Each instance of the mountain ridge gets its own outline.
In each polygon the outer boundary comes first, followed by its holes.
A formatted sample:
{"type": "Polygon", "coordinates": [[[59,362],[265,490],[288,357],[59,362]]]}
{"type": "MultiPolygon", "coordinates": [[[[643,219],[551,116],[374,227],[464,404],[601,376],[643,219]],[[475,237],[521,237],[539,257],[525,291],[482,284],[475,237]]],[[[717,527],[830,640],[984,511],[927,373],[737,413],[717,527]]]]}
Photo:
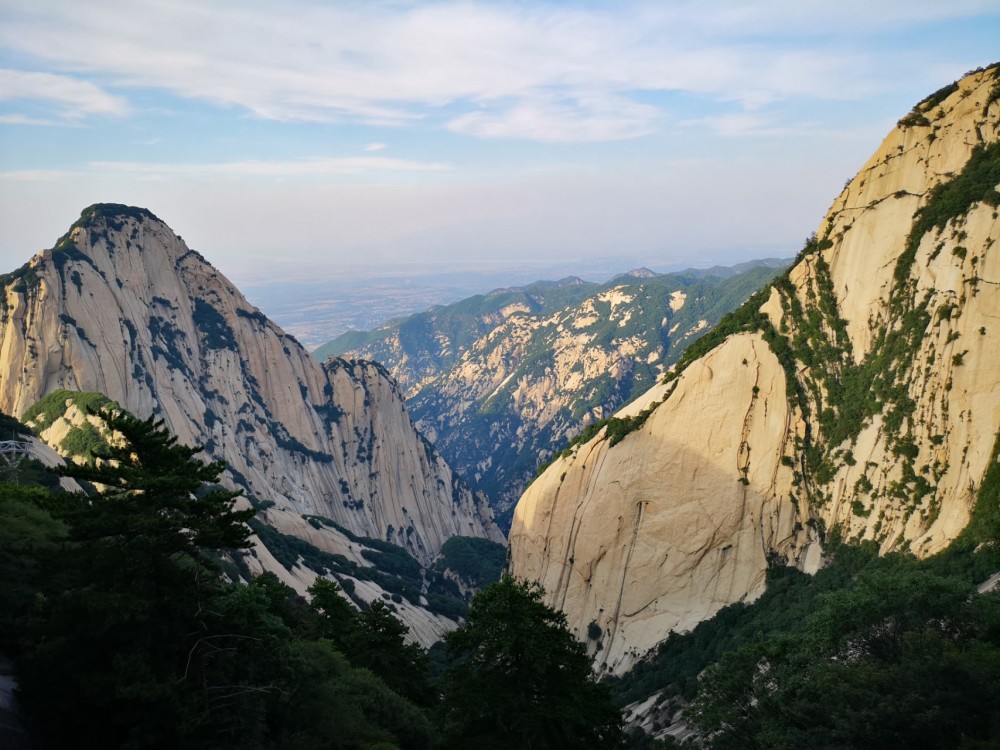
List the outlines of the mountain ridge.
{"type": "Polygon", "coordinates": [[[513,504],[538,467],[589,424],[604,418],[650,385],[678,358],[683,347],[703,334],[728,311],[779,271],[766,261],[740,273],[726,272],[716,276],[694,271],[666,274],[623,274],[601,283],[569,279],[536,282],[525,287],[501,289],[391,323],[368,333],[343,335],[313,356],[351,346],[346,355],[382,361],[402,385],[417,426],[435,443],[446,459],[476,487],[486,492],[502,523],[509,515],[513,504]]]}
{"type": "Polygon", "coordinates": [[[512,570],[516,575],[539,580],[581,637],[592,625],[603,635],[595,658],[601,669],[620,674],[671,631],[684,632],[731,602],[754,600],[762,592],[768,563],[775,555],[808,572],[822,565],[825,537],[835,526],[846,540],[874,540],[882,551],[911,550],[923,557],[943,548],[964,528],[991,457],[1000,417],[1000,381],[991,343],[996,341],[1000,183],[1000,83],[993,65],[925,99],[892,132],[842,192],[792,267],[689,351],[676,370],[646,395],[642,411],[630,410],[555,461],[519,500],[510,537],[512,570]]]}
{"type": "Polygon", "coordinates": [[[53,247],[2,279],[0,351],[0,410],[18,415],[54,389],[101,392],[138,416],[158,415],[183,443],[205,445],[209,456],[226,461],[230,482],[257,498],[276,502],[278,511],[316,514],[332,518],[352,532],[394,541],[428,565],[446,538],[458,534],[501,539],[484,502],[473,495],[413,428],[397,386],[377,364],[339,359],[320,367],[299,344],[248,302],[230,282],[148,210],[114,204],[94,204],[53,247]]]}

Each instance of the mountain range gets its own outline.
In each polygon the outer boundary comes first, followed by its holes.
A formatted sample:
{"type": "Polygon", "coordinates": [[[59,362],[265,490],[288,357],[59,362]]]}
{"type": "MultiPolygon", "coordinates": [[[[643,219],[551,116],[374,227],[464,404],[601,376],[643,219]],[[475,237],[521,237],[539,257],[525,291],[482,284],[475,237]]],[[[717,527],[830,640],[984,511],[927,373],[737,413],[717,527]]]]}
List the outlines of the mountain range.
{"type": "Polygon", "coordinates": [[[502,526],[508,524],[515,502],[538,468],[590,424],[603,419],[654,384],[677,360],[685,348],[784,268],[788,262],[771,259],[733,267],[658,274],[642,267],[599,284],[574,277],[497,290],[390,322],[370,332],[348,332],[313,352],[320,361],[330,355],[379,361],[400,384],[417,427],[465,479],[488,496],[502,526]]]}

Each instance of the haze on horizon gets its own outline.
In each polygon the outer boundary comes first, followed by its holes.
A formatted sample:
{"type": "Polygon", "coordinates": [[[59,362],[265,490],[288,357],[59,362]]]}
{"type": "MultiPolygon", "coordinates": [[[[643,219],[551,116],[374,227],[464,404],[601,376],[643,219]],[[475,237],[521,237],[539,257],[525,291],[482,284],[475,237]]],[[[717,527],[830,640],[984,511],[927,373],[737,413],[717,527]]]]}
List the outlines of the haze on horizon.
{"type": "Polygon", "coordinates": [[[416,2],[200,2],[193,0],[0,1],[0,271],[11,270],[54,241],[91,202],[117,202],[148,207],[236,282],[401,268],[443,269],[565,264],[617,256],[648,265],[705,266],[795,253],[834,199],[837,188],[861,166],[898,118],[923,97],[972,69],[1000,58],[1000,5],[993,0],[904,0],[825,2],[774,0],[755,2],[416,2]]]}

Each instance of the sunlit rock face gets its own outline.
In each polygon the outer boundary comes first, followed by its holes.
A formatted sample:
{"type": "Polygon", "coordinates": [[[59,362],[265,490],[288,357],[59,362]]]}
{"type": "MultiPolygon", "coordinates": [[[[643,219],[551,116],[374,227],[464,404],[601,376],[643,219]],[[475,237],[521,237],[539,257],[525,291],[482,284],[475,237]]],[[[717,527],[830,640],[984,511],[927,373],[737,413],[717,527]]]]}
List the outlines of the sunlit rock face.
{"type": "Polygon", "coordinates": [[[480,536],[503,541],[486,503],[466,487],[413,427],[397,385],[378,364],[335,359],[321,366],[295,341],[250,304],[230,282],[148,210],[100,203],[90,208],[53,249],[41,252],[20,270],[3,278],[0,302],[0,410],[18,416],[45,395],[59,388],[103,393],[138,416],[158,415],[182,443],[205,445],[207,456],[227,462],[227,481],[257,499],[275,501],[275,512],[324,515],[353,533],[396,542],[426,565],[450,535],[480,536]]]}
{"type": "Polygon", "coordinates": [[[562,608],[581,638],[595,622],[603,635],[590,641],[599,668],[620,673],[672,631],[685,631],[730,603],[755,599],[763,590],[767,560],[786,561],[812,573],[822,562],[822,540],[836,527],[845,539],[875,540],[883,552],[905,548],[924,556],[944,548],[967,524],[976,493],[992,457],[1000,419],[1000,142],[1000,85],[996,68],[974,74],[926,99],[905,117],[837,198],[811,243],[786,275],[750,303],[728,337],[620,417],[651,409],[642,425],[621,436],[612,425],[552,464],[525,492],[516,509],[510,537],[512,572],[545,585],[549,603],[562,608]]]}
{"type": "Polygon", "coordinates": [[[380,361],[400,383],[416,424],[463,476],[487,493],[499,518],[508,521],[515,503],[538,469],[584,428],[608,416],[658,381],[691,342],[761,285],[778,275],[787,264],[775,260],[751,262],[742,267],[662,274],[640,268],[601,284],[573,277],[500,290],[390,322],[371,332],[345,334],[314,353],[330,352],[380,361]]]}

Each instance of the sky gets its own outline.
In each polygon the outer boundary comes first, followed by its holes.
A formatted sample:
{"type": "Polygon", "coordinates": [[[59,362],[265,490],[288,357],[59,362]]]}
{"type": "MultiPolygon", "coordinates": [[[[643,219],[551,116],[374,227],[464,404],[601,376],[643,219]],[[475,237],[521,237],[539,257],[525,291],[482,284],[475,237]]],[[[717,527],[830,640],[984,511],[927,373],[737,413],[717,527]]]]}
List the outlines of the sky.
{"type": "Polygon", "coordinates": [[[793,0],[414,2],[390,0],[0,0],[0,271],[11,270],[56,240],[90,203],[114,202],[147,207],[237,283],[378,271],[566,264],[619,256],[651,265],[702,266],[795,254],[835,198],[896,122],[920,99],[972,69],[1000,59],[1000,0],[793,0]]]}

